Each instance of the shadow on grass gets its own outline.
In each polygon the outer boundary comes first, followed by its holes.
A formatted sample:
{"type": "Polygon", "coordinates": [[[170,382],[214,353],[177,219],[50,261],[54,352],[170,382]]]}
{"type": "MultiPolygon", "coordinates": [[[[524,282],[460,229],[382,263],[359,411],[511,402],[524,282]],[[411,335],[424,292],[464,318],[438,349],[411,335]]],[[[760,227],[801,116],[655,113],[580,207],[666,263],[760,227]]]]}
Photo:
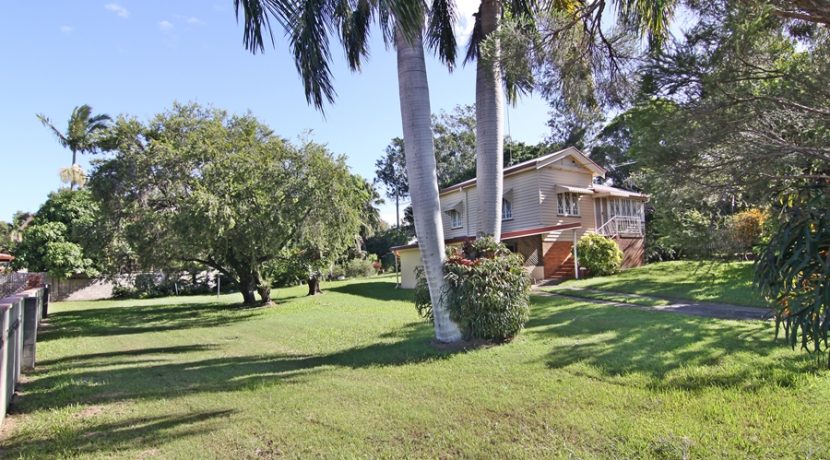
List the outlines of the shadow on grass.
{"type": "Polygon", "coordinates": [[[724,263],[713,261],[702,261],[698,262],[667,262],[633,269],[617,275],[591,280],[587,284],[594,289],[654,295],[674,300],[689,299],[698,299],[702,301],[732,303],[749,306],[766,307],[767,303],[762,299],[752,285],[753,269],[752,264],[724,263]]]}
{"type": "Polygon", "coordinates": [[[239,306],[216,303],[186,303],[166,305],[139,305],[127,307],[108,307],[50,313],[48,322],[38,336],[38,341],[48,341],[61,338],[84,336],[104,336],[165,331],[192,328],[223,326],[248,319],[257,314],[256,309],[244,309],[239,306]]]}
{"type": "MultiPolygon", "coordinates": [[[[187,353],[211,350],[217,347],[211,344],[196,344],[194,345],[187,345],[163,347],[145,348],[138,349],[76,355],[65,356],[61,358],[37,361],[38,366],[45,366],[68,365],[72,367],[76,367],[81,363],[86,363],[94,361],[99,362],[105,365],[113,365],[121,363],[121,361],[109,361],[108,358],[119,358],[140,357],[167,354],[176,354],[187,353]]],[[[137,362],[138,360],[122,362],[137,362]]]]}
{"type": "MultiPolygon", "coordinates": [[[[340,367],[355,368],[407,365],[451,356],[453,352],[439,350],[431,346],[432,329],[427,323],[413,322],[393,333],[388,333],[376,338],[372,344],[320,355],[284,354],[226,356],[188,361],[142,361],[133,366],[107,368],[109,361],[120,362],[124,356],[117,353],[99,355],[97,370],[87,366],[66,366],[59,362],[47,362],[36,370],[31,381],[25,385],[24,390],[15,400],[14,412],[23,413],[60,408],[73,404],[104,404],[125,400],[148,399],[161,399],[195,393],[216,393],[241,391],[266,385],[302,383],[309,376],[327,369],[340,367]]],[[[148,355],[168,352],[175,353],[189,351],[180,347],[148,349],[148,355]]],[[[86,359],[79,356],[65,359],[69,361],[86,359]]]]}
{"type": "Polygon", "coordinates": [[[560,369],[579,363],[589,364],[605,377],[617,377],[637,372],[648,377],[652,388],[699,390],[711,387],[739,387],[748,391],[767,385],[792,386],[802,374],[816,371],[812,359],[802,355],[785,358],[774,356],[784,345],[775,342],[770,325],[762,322],[738,322],[689,317],[682,315],[592,305],[570,300],[534,297],[534,315],[526,326],[528,334],[562,343],[552,349],[545,359],[550,368],[560,369]]]}
{"type": "Polygon", "coordinates": [[[397,301],[413,301],[414,290],[395,288],[395,283],[385,282],[376,282],[353,283],[341,286],[328,288],[329,291],[369,298],[377,300],[388,301],[394,300],[397,301]]]}
{"type": "Polygon", "coordinates": [[[115,422],[91,423],[80,421],[61,430],[61,436],[54,438],[46,438],[25,433],[11,437],[4,442],[4,451],[12,457],[18,454],[33,458],[74,457],[80,455],[90,455],[107,451],[111,455],[125,449],[142,449],[137,458],[155,457],[160,453],[154,448],[177,439],[212,432],[217,423],[227,418],[235,412],[231,410],[223,410],[181,415],[151,416],[131,418],[115,422]]]}

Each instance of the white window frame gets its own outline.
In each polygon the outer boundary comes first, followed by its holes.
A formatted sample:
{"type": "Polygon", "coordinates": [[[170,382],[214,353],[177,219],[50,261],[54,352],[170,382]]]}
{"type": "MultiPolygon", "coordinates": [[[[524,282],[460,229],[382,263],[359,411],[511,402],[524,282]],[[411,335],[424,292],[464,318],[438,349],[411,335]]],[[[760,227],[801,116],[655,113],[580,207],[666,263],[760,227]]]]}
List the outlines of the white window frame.
{"type": "Polygon", "coordinates": [[[563,216],[580,217],[579,199],[581,195],[571,192],[561,192],[557,194],[558,215],[563,216]]]}
{"type": "Polygon", "coordinates": [[[503,199],[502,204],[502,221],[508,221],[513,219],[512,206],[512,202],[506,199],[503,199]]]}
{"type": "Polygon", "coordinates": [[[459,211],[455,210],[451,210],[448,212],[450,219],[451,229],[458,229],[463,227],[463,217],[459,211]]]}

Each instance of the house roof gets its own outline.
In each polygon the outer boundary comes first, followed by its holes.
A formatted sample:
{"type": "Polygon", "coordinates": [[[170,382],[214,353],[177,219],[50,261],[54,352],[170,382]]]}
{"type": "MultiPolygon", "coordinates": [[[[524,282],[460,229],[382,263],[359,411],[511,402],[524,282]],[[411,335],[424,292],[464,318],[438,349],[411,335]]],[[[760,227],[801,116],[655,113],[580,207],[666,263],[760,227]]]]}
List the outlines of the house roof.
{"type": "Polygon", "coordinates": [[[604,185],[594,184],[590,187],[594,192],[594,197],[604,197],[606,196],[628,198],[638,198],[646,201],[649,199],[649,195],[632,191],[622,189],[604,185]]]}
{"type": "MultiPolygon", "coordinates": [[[[501,236],[501,240],[506,240],[548,233],[553,231],[574,229],[581,228],[581,223],[577,222],[551,226],[534,228],[509,232],[503,232],[501,236]]],[[[396,252],[402,250],[414,249],[418,248],[418,240],[414,240],[405,245],[391,247],[389,251],[396,252]]],[[[462,243],[460,242],[476,240],[476,236],[464,236],[460,237],[456,237],[445,240],[445,244],[462,243]]]]}
{"type": "MultiPolygon", "coordinates": [[[[578,162],[591,171],[594,176],[599,176],[604,177],[606,173],[605,169],[593,161],[585,154],[575,147],[571,146],[561,150],[551,153],[505,168],[503,172],[505,176],[532,169],[540,169],[564,158],[568,156],[574,157],[578,162]]],[[[440,194],[446,193],[476,184],[476,179],[474,178],[455,184],[451,185],[440,190],[440,194]]]]}
{"type": "Polygon", "coordinates": [[[4,253],[0,253],[0,262],[9,262],[15,259],[15,257],[9,254],[4,253]]]}

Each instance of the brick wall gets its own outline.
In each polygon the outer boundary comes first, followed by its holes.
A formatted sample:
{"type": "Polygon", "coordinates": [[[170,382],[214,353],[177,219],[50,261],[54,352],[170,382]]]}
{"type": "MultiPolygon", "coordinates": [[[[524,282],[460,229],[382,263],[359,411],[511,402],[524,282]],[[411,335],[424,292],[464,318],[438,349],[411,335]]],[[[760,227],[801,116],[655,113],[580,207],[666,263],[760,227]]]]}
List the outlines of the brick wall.
{"type": "Polygon", "coordinates": [[[574,277],[574,269],[572,249],[572,242],[547,242],[543,244],[544,259],[544,271],[546,279],[569,279],[574,277]]]}

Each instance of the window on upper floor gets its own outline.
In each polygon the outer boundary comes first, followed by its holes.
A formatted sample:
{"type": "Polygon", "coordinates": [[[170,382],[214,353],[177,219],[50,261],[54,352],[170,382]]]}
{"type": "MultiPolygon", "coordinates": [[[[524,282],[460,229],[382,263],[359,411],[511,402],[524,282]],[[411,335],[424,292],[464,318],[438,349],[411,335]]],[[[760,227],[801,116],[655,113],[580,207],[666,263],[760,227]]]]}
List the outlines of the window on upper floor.
{"type": "Polygon", "coordinates": [[[580,216],[579,205],[579,194],[569,192],[557,193],[558,205],[558,214],[562,216],[580,216]]]}
{"type": "Polygon", "coordinates": [[[463,220],[462,215],[459,211],[455,210],[449,210],[448,214],[450,218],[451,228],[455,229],[463,227],[463,220]]]}
{"type": "Polygon", "coordinates": [[[503,199],[502,206],[502,220],[511,220],[513,217],[512,208],[512,202],[506,199],[503,199]]]}

